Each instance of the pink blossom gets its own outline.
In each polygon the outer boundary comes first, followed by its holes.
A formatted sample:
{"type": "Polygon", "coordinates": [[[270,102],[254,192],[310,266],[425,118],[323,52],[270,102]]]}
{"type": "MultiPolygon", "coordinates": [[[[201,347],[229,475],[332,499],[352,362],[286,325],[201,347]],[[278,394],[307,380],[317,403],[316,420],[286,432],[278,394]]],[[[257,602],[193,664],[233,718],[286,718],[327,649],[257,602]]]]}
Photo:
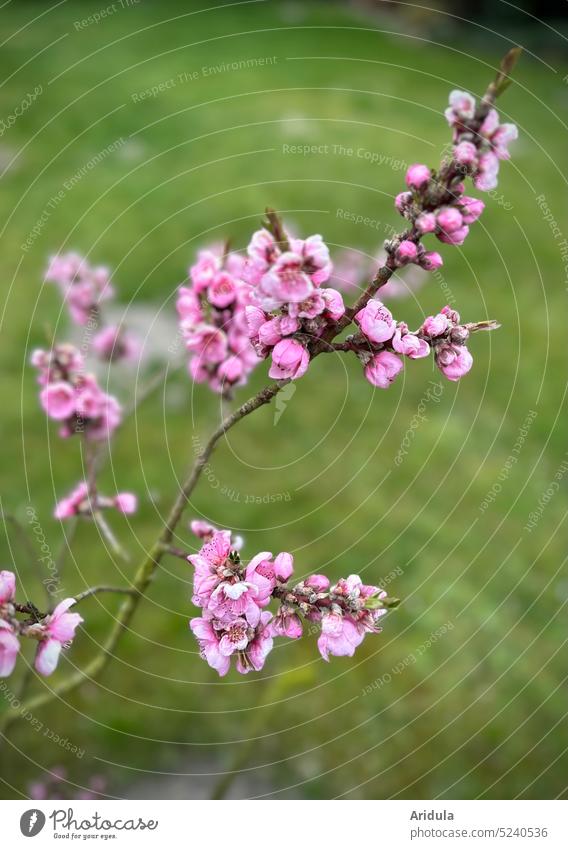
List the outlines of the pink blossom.
{"type": "Polygon", "coordinates": [[[273,647],[273,640],[269,625],[272,615],[269,611],[263,611],[258,625],[255,630],[254,634],[245,651],[237,653],[236,666],[237,671],[242,674],[246,674],[252,670],[259,671],[263,668],[266,658],[273,647]]]}
{"type": "Polygon", "coordinates": [[[456,207],[444,206],[439,209],[436,214],[437,225],[446,233],[452,233],[455,231],[460,229],[463,225],[462,215],[456,207]]]}
{"type": "Polygon", "coordinates": [[[445,243],[456,246],[463,244],[469,232],[469,227],[465,225],[455,230],[450,233],[446,232],[441,232],[437,234],[439,240],[445,243]]]}
{"type": "Polygon", "coordinates": [[[280,253],[280,251],[272,234],[267,229],[261,229],[253,234],[251,241],[248,246],[247,250],[252,266],[262,273],[263,273],[273,264],[280,253]]]}
{"type": "Polygon", "coordinates": [[[272,636],[279,636],[293,639],[297,639],[302,636],[302,624],[300,618],[293,608],[288,605],[282,604],[276,615],[269,625],[269,629],[272,636]]]}
{"type": "Polygon", "coordinates": [[[462,217],[463,223],[468,225],[475,222],[481,215],[485,207],[484,201],[472,197],[462,196],[458,203],[462,217]]]}
{"type": "Polygon", "coordinates": [[[446,109],[445,114],[450,126],[458,122],[470,120],[474,117],[476,102],[474,97],[468,93],[458,90],[454,90],[450,93],[449,100],[450,106],[446,109]]]}
{"type": "Polygon", "coordinates": [[[288,308],[289,316],[295,319],[300,318],[312,319],[315,318],[324,312],[326,304],[321,290],[316,289],[303,301],[299,303],[289,303],[288,308]]]}
{"type": "Polygon", "coordinates": [[[293,303],[300,303],[306,300],[313,290],[313,284],[308,274],[304,272],[303,267],[304,263],[302,257],[292,252],[286,252],[281,255],[262,278],[261,285],[261,291],[269,298],[266,306],[270,307],[271,302],[276,304],[293,303]]]}
{"type": "Polygon", "coordinates": [[[243,651],[247,646],[249,642],[249,623],[244,619],[240,618],[236,618],[227,625],[223,635],[220,640],[219,645],[219,651],[224,656],[229,657],[236,652],[243,651]]]}
{"type": "Polygon", "coordinates": [[[331,287],[320,290],[325,304],[325,316],[334,321],[339,321],[345,313],[345,306],[341,293],[331,287]]]}
{"type": "Polygon", "coordinates": [[[219,366],[217,373],[218,377],[223,381],[229,384],[234,384],[240,381],[245,372],[245,365],[242,359],[235,355],[233,355],[224,360],[219,366]]]}
{"type": "Polygon", "coordinates": [[[432,338],[433,337],[440,336],[444,334],[448,328],[448,319],[446,315],[442,313],[440,313],[434,316],[428,316],[424,321],[421,329],[424,334],[432,338]]]}
{"type": "Polygon", "coordinates": [[[364,634],[357,627],[356,623],[348,616],[330,612],[323,614],[321,622],[321,634],[317,642],[318,648],[324,660],[329,661],[329,655],[351,657],[364,638],[364,634]]]}
{"type": "Polygon", "coordinates": [[[108,326],[99,332],[93,339],[93,349],[101,359],[113,362],[122,359],[127,361],[131,361],[135,359],[139,352],[139,345],[132,335],[126,332],[120,326],[108,326]]]}
{"type": "Polygon", "coordinates": [[[116,494],[114,501],[116,508],[121,512],[125,514],[131,514],[135,512],[137,508],[137,498],[135,494],[126,492],[116,494]]]}
{"type": "MultiPolygon", "coordinates": [[[[291,315],[284,314],[279,317],[279,329],[282,336],[292,335],[300,329],[300,323],[297,318],[292,317],[291,315]]],[[[321,290],[325,300],[325,292],[330,290],[321,290]]]]}
{"type": "Polygon", "coordinates": [[[313,574],[306,579],[304,583],[308,587],[315,590],[317,592],[324,592],[328,589],[330,585],[330,581],[326,576],[319,574],[313,574]]]}
{"type": "Polygon", "coordinates": [[[415,219],[415,225],[418,231],[422,234],[430,233],[435,231],[437,225],[435,213],[429,212],[423,212],[415,219]]]}
{"type": "Polygon", "coordinates": [[[84,512],[90,512],[91,510],[88,494],[88,485],[84,482],[80,482],[77,486],[69,495],[59,501],[56,505],[54,513],[54,517],[61,520],[78,514],[84,512]]]}
{"type": "Polygon", "coordinates": [[[441,372],[451,381],[457,381],[471,369],[473,363],[473,359],[467,347],[462,345],[446,344],[439,348],[436,353],[436,362],[441,372]]]}
{"type": "Polygon", "coordinates": [[[211,250],[202,250],[198,252],[198,261],[190,268],[189,273],[191,279],[196,293],[204,291],[212,282],[215,276],[222,266],[221,258],[211,250]]]}
{"type": "Polygon", "coordinates": [[[62,648],[71,642],[75,635],[75,631],[79,624],[84,621],[80,614],[68,612],[69,608],[75,604],[75,599],[68,598],[58,604],[52,614],[46,618],[42,624],[42,638],[39,644],[35,660],[35,669],[44,676],[50,676],[56,668],[62,648]]]}
{"type": "Polygon", "coordinates": [[[215,533],[219,531],[217,528],[208,522],[203,520],[192,520],[190,523],[190,528],[193,534],[202,539],[210,540],[215,533]]]}
{"type": "Polygon", "coordinates": [[[428,271],[437,271],[443,264],[443,260],[441,256],[438,252],[430,251],[426,251],[420,256],[419,261],[420,266],[428,271]]]}
{"type": "Polygon", "coordinates": [[[475,145],[468,141],[463,141],[454,147],[453,152],[453,157],[460,165],[467,166],[474,164],[477,160],[477,149],[475,145]]]}
{"type": "Polygon", "coordinates": [[[203,324],[195,328],[195,332],[190,336],[186,337],[186,346],[188,350],[198,353],[201,361],[207,364],[217,364],[225,358],[227,353],[227,338],[225,333],[220,329],[211,325],[203,324]]]}
{"type": "Polygon", "coordinates": [[[299,239],[291,239],[291,247],[293,252],[301,256],[303,260],[303,268],[309,275],[313,283],[318,286],[330,279],[333,268],[330,258],[328,246],[324,243],[321,235],[317,234],[310,236],[305,240],[299,239]]]}
{"type": "Polygon", "coordinates": [[[308,351],[301,343],[294,339],[283,339],[274,348],[272,352],[272,364],[269,371],[269,377],[276,379],[297,379],[303,376],[307,370],[310,358],[308,351]]]}
{"type": "Polygon", "coordinates": [[[413,164],[408,169],[406,175],[406,183],[409,188],[420,189],[424,188],[431,178],[431,171],[425,164],[413,164]]]}
{"type": "Polygon", "coordinates": [[[40,394],[40,400],[43,408],[49,417],[61,421],[66,419],[74,414],[76,401],[74,389],[70,384],[64,381],[57,381],[47,385],[40,394]]]}
{"type": "Polygon", "coordinates": [[[237,296],[237,284],[232,275],[225,271],[220,271],[214,277],[207,290],[208,301],[214,306],[220,309],[224,309],[234,302],[237,296]]]}
{"type": "Polygon", "coordinates": [[[99,308],[102,302],[112,297],[114,293],[110,281],[110,272],[107,268],[102,266],[93,267],[82,257],[75,252],[51,257],[45,277],[46,280],[57,284],[66,303],[73,321],[84,326],[99,308]]]}
{"type": "Polygon", "coordinates": [[[262,552],[254,557],[246,567],[246,580],[257,588],[256,603],[261,607],[266,606],[269,602],[277,582],[287,582],[293,572],[293,556],[286,552],[281,552],[272,562],[272,554],[268,552],[262,552]]]}
{"type": "Polygon", "coordinates": [[[203,322],[204,318],[199,298],[196,292],[188,287],[183,286],[178,289],[176,304],[176,309],[181,320],[188,322],[186,326],[193,326],[203,322]]]}
{"type": "Polygon", "coordinates": [[[208,608],[215,618],[221,621],[229,621],[234,618],[243,616],[254,627],[260,620],[260,609],[255,599],[258,594],[257,586],[245,581],[238,581],[234,582],[222,581],[213,591],[209,600],[208,608]]]}
{"type": "Polygon", "coordinates": [[[0,605],[3,605],[13,601],[16,589],[16,580],[15,575],[13,572],[6,570],[2,570],[0,573],[0,605]]]}
{"type": "Polygon", "coordinates": [[[394,354],[388,351],[383,351],[373,356],[365,368],[365,378],[372,384],[377,387],[385,389],[389,387],[403,367],[401,360],[394,354]]]}
{"type": "Polygon", "coordinates": [[[395,252],[395,260],[397,265],[401,266],[411,262],[415,262],[417,258],[418,252],[417,245],[413,242],[409,240],[402,240],[399,244],[395,252]]]}
{"type": "Polygon", "coordinates": [[[266,321],[259,327],[258,334],[258,340],[261,345],[268,347],[274,347],[282,339],[281,324],[281,320],[279,316],[266,321]]]}
{"type": "Polygon", "coordinates": [[[494,189],[498,184],[497,176],[499,169],[499,160],[495,153],[489,151],[482,154],[479,158],[477,171],[473,181],[476,188],[482,191],[488,191],[494,189]]]}
{"type": "Polygon", "coordinates": [[[256,306],[252,305],[246,305],[245,312],[249,339],[254,342],[258,342],[260,329],[268,320],[268,316],[263,310],[256,306]]]}
{"type": "Polygon", "coordinates": [[[0,677],[8,677],[12,672],[16,663],[18,653],[20,648],[20,644],[12,626],[7,621],[0,619],[0,677]]]}
{"type": "MultiPolygon", "coordinates": [[[[412,193],[408,191],[405,191],[398,194],[395,198],[395,206],[401,215],[404,215],[409,208],[412,203],[413,199],[412,193]]],[[[429,173],[428,176],[429,179],[429,173]]]]}
{"type": "Polygon", "coordinates": [[[363,334],[372,342],[378,344],[390,340],[395,332],[396,324],[391,313],[385,305],[380,301],[376,299],[370,299],[364,308],[355,315],[354,320],[358,323],[363,334]]]}
{"type": "Polygon", "coordinates": [[[409,332],[407,326],[401,323],[397,328],[392,340],[392,345],[395,351],[405,355],[412,359],[418,359],[428,356],[430,352],[430,347],[428,342],[409,332]]]}
{"type": "Polygon", "coordinates": [[[518,139],[518,130],[515,124],[510,123],[500,124],[491,137],[491,142],[496,154],[499,159],[506,160],[510,158],[510,153],[508,149],[510,142],[518,139]]]}
{"type": "Polygon", "coordinates": [[[220,643],[222,636],[219,630],[215,629],[210,618],[193,618],[189,623],[191,629],[198,641],[201,656],[206,660],[210,667],[216,670],[220,676],[226,675],[230,667],[230,657],[221,653],[220,648],[220,643]]]}

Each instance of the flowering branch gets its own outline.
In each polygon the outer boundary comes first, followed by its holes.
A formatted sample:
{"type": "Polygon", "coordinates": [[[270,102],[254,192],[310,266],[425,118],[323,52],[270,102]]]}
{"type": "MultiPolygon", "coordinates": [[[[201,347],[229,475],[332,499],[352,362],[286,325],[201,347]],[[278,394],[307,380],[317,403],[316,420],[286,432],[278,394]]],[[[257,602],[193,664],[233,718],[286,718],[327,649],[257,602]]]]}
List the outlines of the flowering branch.
{"type": "MultiPolygon", "coordinates": [[[[387,259],[352,307],[345,309],[340,291],[323,287],[333,272],[328,249],[319,234],[303,240],[289,236],[275,211],[267,209],[265,227],[253,235],[245,258],[229,252],[202,251],[190,270],[191,286],[180,287],[177,305],[182,335],[190,355],[189,370],[194,382],[205,382],[224,397],[229,397],[261,360],[271,357],[270,376],[276,380],[223,419],[197,456],[175,500],[161,534],[139,566],[103,648],[85,668],[24,706],[31,711],[100,674],[110,660],[166,553],[181,554],[170,545],[186,505],[216,444],[236,423],[270,401],[290,381],[301,377],[318,354],[342,351],[354,353],[363,364],[365,376],[373,385],[386,389],[403,367],[403,357],[413,360],[433,353],[437,366],[451,380],[458,380],[471,369],[472,357],[465,344],[471,333],[498,328],[497,321],[461,323],[459,313],[445,306],[413,332],[374,297],[398,269],[411,263],[433,272],[444,263],[439,253],[425,250],[421,240],[429,233],[448,245],[461,245],[485,204],[464,194],[464,178],[471,177],[477,189],[490,190],[496,185],[500,159],[509,159],[508,144],[518,134],[513,124],[501,124],[493,102],[506,87],[519,50],[509,51],[479,106],[467,92],[452,91],[446,116],[453,131],[452,152],[435,172],[423,164],[411,165],[406,175],[407,190],[398,195],[394,205],[408,223],[406,229],[385,243],[387,259]],[[359,331],[338,343],[336,338],[354,321],[359,331]]],[[[378,632],[377,618],[397,603],[377,587],[367,586],[355,575],[333,584],[318,574],[299,584],[291,584],[292,555],[260,553],[245,568],[229,533],[208,527],[197,529],[205,541],[199,554],[186,557],[195,569],[194,600],[204,614],[191,622],[203,655],[222,675],[228,670],[233,653],[240,672],[261,668],[274,636],[299,637],[301,616],[322,625],[318,645],[325,660],[331,654],[351,654],[368,631],[378,632]],[[280,605],[275,618],[266,608],[273,599],[280,605]]],[[[47,414],[60,423],[63,438],[80,432],[88,442],[108,439],[121,420],[120,407],[84,370],[80,354],[69,346],[54,346],[50,352],[37,351],[31,361],[40,371],[41,401],[47,414]]],[[[81,616],[67,611],[76,601],[69,598],[44,619],[29,608],[30,621],[17,624],[12,617],[13,592],[0,612],[0,670],[15,662],[17,634],[36,637],[46,673],[54,670],[62,645],[69,643],[81,616]]],[[[102,295],[99,273],[66,257],[52,260],[51,279],[60,279],[74,319],[85,324],[85,303],[91,305],[93,291],[102,295]]],[[[106,498],[95,490],[93,465],[87,479],[55,508],[58,519],[76,515],[100,521],[100,510],[111,506],[127,514],[137,507],[130,492],[106,498]]],[[[11,713],[5,724],[18,716],[11,713]]]]}

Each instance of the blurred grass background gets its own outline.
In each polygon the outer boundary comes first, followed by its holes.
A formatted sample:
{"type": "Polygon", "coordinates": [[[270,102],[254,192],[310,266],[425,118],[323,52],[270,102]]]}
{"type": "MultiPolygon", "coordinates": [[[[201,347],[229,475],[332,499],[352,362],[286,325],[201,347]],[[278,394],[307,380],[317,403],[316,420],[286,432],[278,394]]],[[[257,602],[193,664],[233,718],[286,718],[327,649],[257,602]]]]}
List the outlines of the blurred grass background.
{"type": "MultiPolygon", "coordinates": [[[[367,639],[354,659],[319,660],[314,637],[277,645],[261,675],[220,679],[199,658],[186,622],[191,615],[190,574],[181,561],[167,560],[103,679],[40,711],[45,726],[86,751],[78,759],[24,721],[13,728],[1,754],[3,796],[22,797],[42,772],[64,763],[72,796],[94,772],[106,775],[110,796],[200,796],[226,770],[242,768],[236,795],[387,798],[567,796],[565,481],[531,532],[523,529],[564,459],[565,316],[566,282],[559,246],[534,199],[542,194],[566,234],[566,85],[559,54],[562,39],[518,13],[495,27],[463,26],[436,12],[315,3],[266,2],[200,9],[199,3],[125,3],[98,24],[75,25],[102,8],[98,3],[21,4],[4,6],[0,116],[11,115],[26,93],[41,84],[43,93],[0,139],[2,204],[3,510],[26,523],[26,506],[33,505],[52,553],[57,551],[64,531],[51,517],[55,496],[64,494],[81,474],[80,445],[59,439],[40,411],[28,352],[44,344],[46,326],[64,340],[69,327],[54,288],[40,285],[48,254],[74,248],[111,267],[125,318],[159,315],[158,341],[171,343],[175,292],[198,246],[230,236],[236,249],[244,248],[267,203],[281,210],[301,233],[321,232],[334,251],[347,246],[375,254],[385,231],[341,220],[338,208],[398,226],[391,202],[404,180],[397,162],[436,161],[450,136],[442,112],[453,86],[481,95],[510,39],[528,40],[537,55],[524,55],[500,109],[521,128],[511,163],[502,164],[500,184],[462,249],[444,249],[444,274],[392,308],[412,326],[446,303],[449,291],[465,320],[498,318],[503,329],[471,340],[476,367],[459,385],[445,383],[439,403],[430,403],[400,467],[392,462],[431,380],[439,380],[429,362],[412,363],[390,392],[372,391],[355,360],[320,358],[296,389],[276,427],[273,409],[264,409],[236,428],[217,452],[188,512],[237,529],[246,537],[245,557],[263,549],[294,551],[298,573],[327,570],[333,577],[359,571],[404,600],[379,637],[367,639]],[[531,411],[537,412],[522,450],[493,505],[480,511],[531,411]],[[49,206],[71,176],[120,138],[118,148],[49,206]],[[304,156],[283,153],[285,144],[330,145],[329,153],[304,156]],[[271,63],[204,74],[202,68],[265,57],[271,63]],[[384,164],[333,152],[333,145],[379,153],[384,164]],[[50,216],[28,252],[20,247],[46,207],[50,216]],[[142,101],[138,93],[172,79],[177,83],[142,101]],[[445,622],[454,628],[418,654],[445,622]],[[290,496],[272,503],[263,496],[290,496]]],[[[115,562],[92,526],[81,524],[61,574],[66,595],[100,582],[125,583],[154,537],[193,450],[192,438],[203,439],[219,416],[219,400],[173,367],[166,383],[121,430],[101,478],[101,490],[132,489],[140,494],[141,508],[130,523],[113,517],[113,527],[133,556],[130,564],[115,562]]],[[[56,676],[90,659],[109,626],[118,602],[103,596],[84,603],[85,626],[56,676]]],[[[27,598],[38,599],[45,571],[9,524],[1,564],[17,570],[27,598]]],[[[145,374],[121,375],[117,391],[126,406],[145,374]]],[[[260,366],[240,401],[266,383],[266,366],[260,366]]],[[[193,545],[185,525],[178,544],[193,545]]],[[[8,683],[16,691],[25,664],[8,683]]]]}

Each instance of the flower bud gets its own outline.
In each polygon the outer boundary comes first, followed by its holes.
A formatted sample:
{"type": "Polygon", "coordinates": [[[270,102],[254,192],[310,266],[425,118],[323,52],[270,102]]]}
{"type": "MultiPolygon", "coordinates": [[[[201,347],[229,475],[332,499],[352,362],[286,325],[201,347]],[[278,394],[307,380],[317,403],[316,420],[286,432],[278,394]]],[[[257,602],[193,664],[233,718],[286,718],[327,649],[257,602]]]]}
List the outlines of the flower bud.
{"type": "Polygon", "coordinates": [[[424,188],[430,180],[431,176],[430,168],[423,164],[413,164],[408,168],[406,175],[406,183],[409,188],[418,190],[424,188]]]}

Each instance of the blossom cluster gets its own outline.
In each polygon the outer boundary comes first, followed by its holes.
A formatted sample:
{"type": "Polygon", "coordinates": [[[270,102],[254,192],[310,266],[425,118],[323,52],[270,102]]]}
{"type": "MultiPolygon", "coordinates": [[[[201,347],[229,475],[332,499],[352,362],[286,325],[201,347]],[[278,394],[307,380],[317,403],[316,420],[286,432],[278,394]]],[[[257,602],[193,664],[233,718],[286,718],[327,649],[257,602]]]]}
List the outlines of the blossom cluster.
{"type": "Polygon", "coordinates": [[[286,239],[285,246],[268,230],[264,228],[254,233],[247,250],[249,260],[247,268],[248,278],[253,288],[254,303],[246,308],[249,336],[259,357],[265,359],[270,353],[273,361],[268,375],[277,379],[297,379],[306,372],[310,359],[307,344],[322,335],[330,322],[337,322],[346,313],[341,293],[333,288],[320,285],[329,280],[333,269],[328,249],[320,235],[313,235],[305,239],[286,239]]]}
{"type": "MultiPolygon", "coordinates": [[[[84,326],[92,322],[96,325],[101,322],[101,308],[103,303],[112,299],[115,293],[111,281],[111,271],[105,266],[92,266],[78,253],[71,252],[50,257],[45,279],[56,284],[68,309],[72,321],[80,326],[84,326]]],[[[102,360],[115,361],[122,359],[134,361],[139,351],[138,341],[121,326],[106,325],[93,338],[93,350],[102,360]]]]}
{"type": "Polygon", "coordinates": [[[0,571],[0,677],[6,677],[11,674],[15,666],[20,647],[20,637],[27,637],[38,642],[34,664],[36,669],[41,675],[48,676],[55,672],[62,649],[69,647],[74,637],[76,629],[83,620],[79,614],[68,611],[76,603],[74,598],[68,598],[59,603],[51,614],[40,614],[31,604],[19,605],[15,602],[16,582],[14,573],[7,571],[0,571]],[[29,616],[25,621],[17,618],[17,612],[24,612],[29,616]]]}
{"type": "Polygon", "coordinates": [[[67,344],[56,345],[49,351],[39,349],[34,351],[31,358],[31,364],[39,370],[38,381],[41,387],[40,396],[41,405],[49,417],[61,423],[59,435],[65,439],[77,433],[83,433],[88,440],[97,441],[108,439],[121,422],[121,409],[117,400],[102,390],[94,374],[86,373],[83,357],[74,346],[67,344]]]}
{"type": "Polygon", "coordinates": [[[360,329],[360,334],[349,337],[343,347],[356,353],[364,366],[366,379],[373,385],[384,389],[388,388],[403,368],[402,358],[419,359],[427,356],[433,351],[436,365],[449,380],[456,381],[470,370],[473,360],[465,344],[472,330],[485,329],[485,326],[460,324],[460,314],[446,305],[437,316],[428,316],[418,331],[410,331],[406,323],[395,321],[389,309],[379,299],[370,299],[362,310],[353,317],[360,329]]]}
{"type": "Polygon", "coordinates": [[[325,575],[316,574],[296,583],[292,579],[294,562],[291,554],[282,552],[275,556],[270,552],[260,552],[245,565],[233,545],[230,531],[211,528],[208,533],[201,522],[196,528],[205,541],[199,552],[186,558],[194,568],[193,603],[202,609],[202,615],[191,620],[189,625],[199,644],[201,656],[223,677],[229,670],[234,656],[236,670],[242,674],[262,669],[275,637],[300,638],[303,632],[302,619],[319,624],[322,629],[317,644],[322,657],[327,661],[330,655],[351,656],[367,634],[381,632],[378,621],[387,611],[386,593],[376,586],[364,585],[358,575],[352,575],[333,584],[325,575]],[[266,609],[273,599],[279,604],[275,614],[266,609]]]}
{"type": "Polygon", "coordinates": [[[453,131],[453,159],[472,174],[476,188],[482,191],[493,190],[497,185],[500,160],[510,159],[509,144],[518,138],[518,129],[513,123],[500,123],[499,114],[495,108],[490,108],[480,123],[477,119],[475,98],[467,92],[453,90],[450,95],[449,106],[444,113],[453,131]]]}
{"type": "Polygon", "coordinates": [[[250,303],[251,289],[246,279],[246,260],[238,254],[228,253],[225,257],[220,250],[208,249],[199,252],[197,261],[189,270],[190,285],[179,287],[176,305],[180,321],[180,329],[187,349],[191,355],[188,368],[192,379],[198,383],[207,382],[213,391],[227,395],[231,394],[232,387],[244,384],[248,376],[259,360],[248,339],[245,312],[246,306],[250,303]]]}
{"type": "Polygon", "coordinates": [[[102,509],[113,508],[124,514],[130,514],[135,512],[137,507],[137,497],[132,493],[127,492],[117,493],[115,497],[102,496],[97,492],[89,491],[89,484],[85,481],[81,481],[71,492],[57,503],[54,512],[54,517],[61,520],[76,516],[91,516],[94,512],[102,509]]]}

